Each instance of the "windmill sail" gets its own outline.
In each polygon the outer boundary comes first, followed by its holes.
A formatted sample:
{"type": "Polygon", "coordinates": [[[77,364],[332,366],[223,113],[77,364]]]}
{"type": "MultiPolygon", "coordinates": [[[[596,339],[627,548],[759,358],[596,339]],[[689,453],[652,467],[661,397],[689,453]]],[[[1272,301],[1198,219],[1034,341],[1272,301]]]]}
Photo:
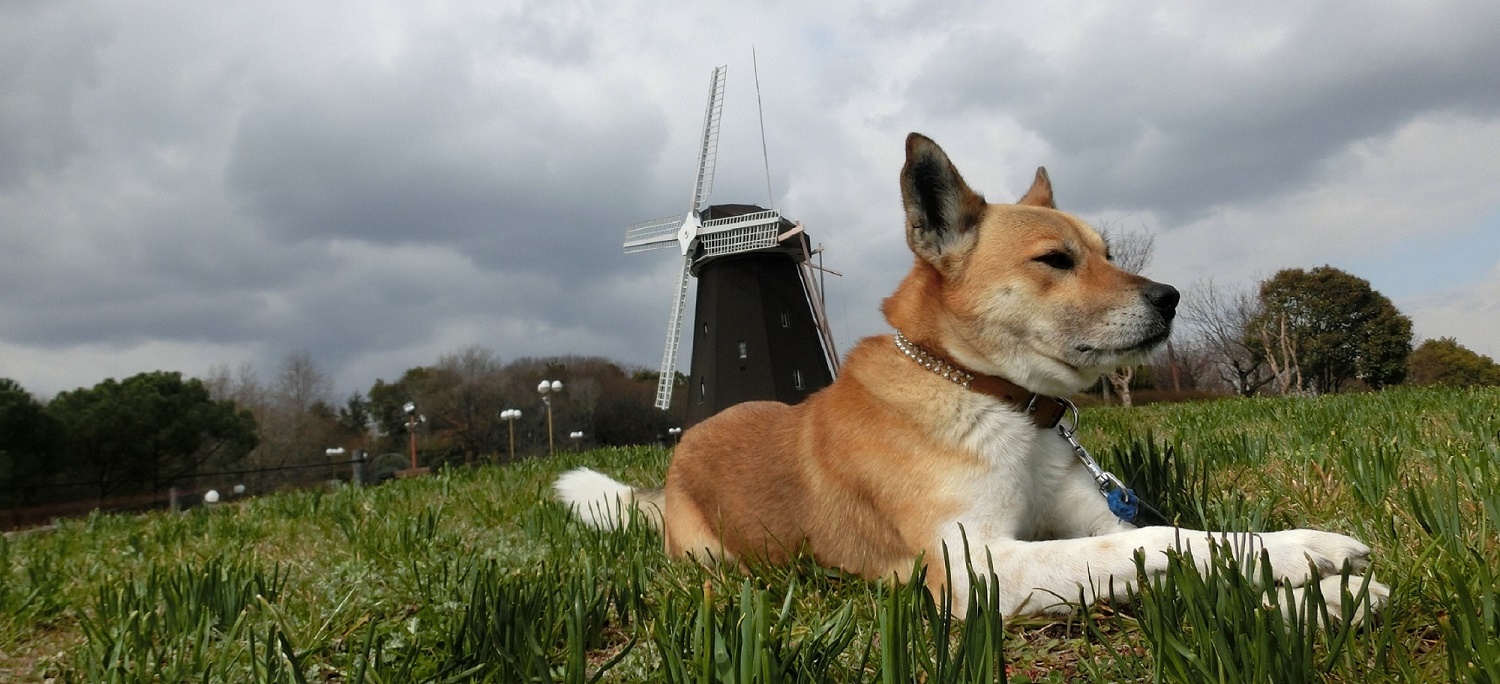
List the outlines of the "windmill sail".
{"type": "Polygon", "coordinates": [[[702,204],[711,191],[716,161],[727,66],[721,66],[712,71],[691,205],[686,216],[661,218],[627,227],[624,251],[628,253],[666,247],[676,243],[683,257],[683,263],[673,290],[672,308],[668,323],[667,338],[659,373],[656,406],[664,410],[670,408],[676,372],[677,356],[694,247],[702,227],[699,216],[702,204]]]}
{"type": "Polygon", "coordinates": [[[666,345],[664,350],[655,403],[657,407],[663,410],[670,408],[676,372],[676,358],[681,335],[683,314],[687,295],[688,279],[692,257],[688,255],[683,257],[683,265],[677,280],[671,313],[668,324],[666,345]]]}
{"type": "Polygon", "coordinates": [[[716,160],[727,65],[716,68],[711,76],[710,91],[701,143],[695,187],[690,213],[696,215],[712,189],[716,160]]]}
{"type": "Polygon", "coordinates": [[[624,244],[624,253],[632,253],[678,245],[677,234],[683,223],[683,217],[674,215],[634,224],[627,228],[624,244]]]}

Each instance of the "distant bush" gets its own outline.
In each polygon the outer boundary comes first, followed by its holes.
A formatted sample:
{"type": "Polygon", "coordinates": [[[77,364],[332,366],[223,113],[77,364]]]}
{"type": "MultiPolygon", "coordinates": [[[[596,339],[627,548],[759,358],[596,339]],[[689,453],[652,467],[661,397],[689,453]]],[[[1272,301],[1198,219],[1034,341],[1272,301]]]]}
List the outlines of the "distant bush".
{"type": "Polygon", "coordinates": [[[1408,382],[1419,385],[1445,385],[1458,387],[1491,386],[1500,385],[1500,365],[1492,359],[1464,347],[1452,337],[1425,340],[1408,358],[1408,382]]]}

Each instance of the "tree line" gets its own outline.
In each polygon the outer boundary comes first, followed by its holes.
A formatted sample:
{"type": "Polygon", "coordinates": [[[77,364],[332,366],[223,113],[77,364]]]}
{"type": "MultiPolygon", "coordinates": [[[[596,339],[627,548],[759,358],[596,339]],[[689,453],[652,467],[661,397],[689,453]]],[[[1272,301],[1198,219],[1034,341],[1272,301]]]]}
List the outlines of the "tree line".
{"type": "MultiPolygon", "coordinates": [[[[1425,341],[1414,349],[1411,320],[1366,280],[1326,264],[1312,269],[1288,268],[1249,286],[1225,286],[1208,279],[1184,288],[1175,333],[1155,362],[1139,367],[1117,369],[1101,377],[1093,389],[1109,401],[1131,406],[1138,390],[1150,390],[1156,398],[1180,400],[1218,395],[1319,395],[1351,389],[1379,389],[1393,384],[1500,385],[1500,364],[1459,344],[1453,337],[1425,341]]],[[[1149,231],[1105,224],[1101,230],[1116,265],[1130,273],[1142,273],[1153,259],[1155,240],[1149,231]]]]}
{"type": "MultiPolygon", "coordinates": [[[[1108,398],[1111,394],[1128,407],[1137,389],[1153,389],[1157,397],[1188,398],[1208,395],[1327,394],[1349,389],[1377,389],[1394,384],[1500,385],[1500,363],[1462,347],[1454,338],[1427,340],[1413,350],[1412,321],[1366,280],[1326,264],[1312,269],[1287,268],[1251,286],[1227,287],[1210,280],[1184,288],[1176,333],[1156,362],[1140,368],[1121,368],[1102,377],[1095,388],[1108,398]]],[[[1109,245],[1114,264],[1127,271],[1140,274],[1152,261],[1155,243],[1152,233],[1106,225],[1102,232],[1109,245]]]]}
{"type": "Polygon", "coordinates": [[[557,449],[663,442],[674,424],[672,416],[653,407],[657,373],[595,357],[520,358],[504,363],[489,349],[475,345],[441,357],[434,365],[411,368],[395,381],[376,380],[370,389],[335,401],[332,380],[304,353],[290,355],[271,378],[263,379],[251,364],[215,367],[201,379],[156,370],[59,394],[41,402],[13,380],[0,379],[0,510],[60,502],[142,500],[174,488],[189,491],[243,484],[248,494],[350,477],[355,453],[367,453],[367,478],[382,478],[409,465],[413,423],[419,464],[430,467],[500,462],[520,458],[548,453],[547,413],[535,386],[543,379],[563,381],[564,390],[550,397],[557,449]],[[411,421],[403,408],[409,402],[424,420],[411,421]],[[509,409],[519,409],[519,418],[503,419],[509,409]]]}
{"type": "Polygon", "coordinates": [[[1186,288],[1179,310],[1179,328],[1169,354],[1146,368],[1142,375],[1153,388],[1244,396],[1267,395],[1319,395],[1351,390],[1376,390],[1396,384],[1500,385],[1500,364],[1459,344],[1454,338],[1428,339],[1415,347],[1411,320],[1366,280],[1328,265],[1308,269],[1286,268],[1253,285],[1235,288],[1208,281],[1186,288]]]}
{"type": "MultiPolygon", "coordinates": [[[[243,484],[250,494],[351,476],[353,453],[368,454],[367,475],[377,479],[409,466],[413,440],[420,466],[476,465],[548,453],[547,413],[536,385],[543,380],[562,381],[564,391],[550,397],[554,438],[559,449],[665,442],[676,417],[652,407],[657,373],[594,356],[501,359],[477,344],[440,357],[433,365],[410,368],[392,382],[378,378],[369,389],[335,401],[332,380],[304,353],[293,354],[266,380],[249,364],[216,367],[200,379],[160,370],[62,393],[42,403],[13,380],[0,379],[0,510],[79,499],[100,502],[166,491],[243,484]]],[[[1410,320],[1367,281],[1327,265],[1310,269],[1285,269],[1252,287],[1234,288],[1208,282],[1185,289],[1178,332],[1166,353],[1152,365],[1111,374],[1097,386],[1130,404],[1133,390],[1147,388],[1181,396],[1283,394],[1314,395],[1400,384],[1500,385],[1500,364],[1445,337],[1414,347],[1410,320]]],[[[1148,263],[1153,244],[1148,235],[1111,235],[1116,262],[1136,272],[1148,263]]]]}

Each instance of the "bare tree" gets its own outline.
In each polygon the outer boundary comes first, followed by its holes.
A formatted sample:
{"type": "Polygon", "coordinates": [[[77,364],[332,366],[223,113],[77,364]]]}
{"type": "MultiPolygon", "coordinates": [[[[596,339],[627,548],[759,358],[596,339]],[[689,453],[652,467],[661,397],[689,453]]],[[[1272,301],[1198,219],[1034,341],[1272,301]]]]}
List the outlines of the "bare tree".
{"type": "Polygon", "coordinates": [[[1130,273],[1139,274],[1148,267],[1154,255],[1155,235],[1144,228],[1137,230],[1120,230],[1110,226],[1104,226],[1104,236],[1109,248],[1111,260],[1116,266],[1130,273]]]}
{"type": "Polygon", "coordinates": [[[226,400],[234,401],[238,407],[258,412],[263,411],[268,402],[267,391],[261,384],[253,364],[247,361],[241,363],[232,371],[226,363],[212,366],[203,381],[212,398],[219,401],[226,400]]]}
{"type": "Polygon", "coordinates": [[[1265,357],[1272,370],[1272,374],[1277,384],[1278,392],[1283,395],[1302,392],[1303,383],[1294,341],[1288,331],[1286,314],[1281,314],[1275,317],[1276,324],[1274,328],[1270,321],[1263,320],[1259,327],[1259,336],[1264,347],[1265,357]]]}
{"type": "Polygon", "coordinates": [[[437,427],[451,430],[454,445],[462,454],[466,465],[472,465],[481,453],[494,453],[504,424],[498,415],[505,409],[503,397],[503,365],[492,350],[476,344],[467,346],[455,353],[441,356],[436,370],[448,376],[444,388],[429,398],[429,410],[437,427]]]}
{"type": "MultiPolygon", "coordinates": [[[[1149,265],[1154,251],[1154,235],[1145,229],[1135,230],[1118,230],[1111,226],[1105,226],[1103,233],[1109,248],[1112,261],[1118,267],[1129,272],[1138,274],[1149,265]]],[[[1122,405],[1128,407],[1132,405],[1131,385],[1136,373],[1136,367],[1127,367],[1114,370],[1106,374],[1105,378],[1121,401],[1122,405]]]]}
{"type": "Polygon", "coordinates": [[[1159,355],[1146,365],[1150,377],[1170,382],[1170,388],[1175,392],[1211,390],[1219,385],[1215,367],[1211,362],[1208,353],[1199,340],[1189,337],[1182,340],[1169,341],[1168,354],[1159,355]]]}
{"type": "Polygon", "coordinates": [[[1275,373],[1267,370],[1265,355],[1252,343],[1254,332],[1250,330],[1250,323],[1261,311],[1260,300],[1251,289],[1220,286],[1211,279],[1192,286],[1182,300],[1181,319],[1199,345],[1206,351],[1221,380],[1234,392],[1242,396],[1252,396],[1275,378],[1275,373]]]}
{"type": "Polygon", "coordinates": [[[274,399],[283,406],[299,414],[308,414],[318,405],[329,406],[333,388],[332,380],[317,367],[307,352],[294,352],[287,357],[272,389],[274,399]]]}
{"type": "Polygon", "coordinates": [[[332,445],[338,430],[336,413],[330,403],[332,380],[318,369],[307,352],[299,352],[288,355],[275,379],[267,388],[260,386],[248,364],[241,365],[237,382],[230,385],[235,393],[259,398],[256,404],[248,406],[255,414],[260,428],[260,444],[245,462],[251,467],[265,471],[251,478],[253,487],[262,490],[293,482],[318,480],[327,476],[333,469],[297,468],[322,464],[328,460],[324,451],[332,445]]]}

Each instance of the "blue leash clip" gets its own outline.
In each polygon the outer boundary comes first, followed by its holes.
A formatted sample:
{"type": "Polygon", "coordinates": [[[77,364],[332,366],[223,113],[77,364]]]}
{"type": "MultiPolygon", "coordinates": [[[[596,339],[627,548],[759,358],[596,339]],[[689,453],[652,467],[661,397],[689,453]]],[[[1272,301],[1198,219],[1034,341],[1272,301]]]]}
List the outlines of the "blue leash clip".
{"type": "Polygon", "coordinates": [[[1106,499],[1109,509],[1121,520],[1128,523],[1134,523],[1139,515],[1139,500],[1130,488],[1111,488],[1106,494],[1106,499]]]}
{"type": "Polygon", "coordinates": [[[1057,429],[1070,445],[1079,459],[1094,479],[1111,512],[1126,523],[1133,523],[1139,515],[1140,499],[1128,488],[1113,473],[1103,470],[1087,450],[1076,440],[1075,435],[1079,422],[1079,410],[1071,402],[1067,402],[1067,412],[1065,419],[1058,423],[1057,429]],[[1071,423],[1066,417],[1071,417],[1071,423]]]}

